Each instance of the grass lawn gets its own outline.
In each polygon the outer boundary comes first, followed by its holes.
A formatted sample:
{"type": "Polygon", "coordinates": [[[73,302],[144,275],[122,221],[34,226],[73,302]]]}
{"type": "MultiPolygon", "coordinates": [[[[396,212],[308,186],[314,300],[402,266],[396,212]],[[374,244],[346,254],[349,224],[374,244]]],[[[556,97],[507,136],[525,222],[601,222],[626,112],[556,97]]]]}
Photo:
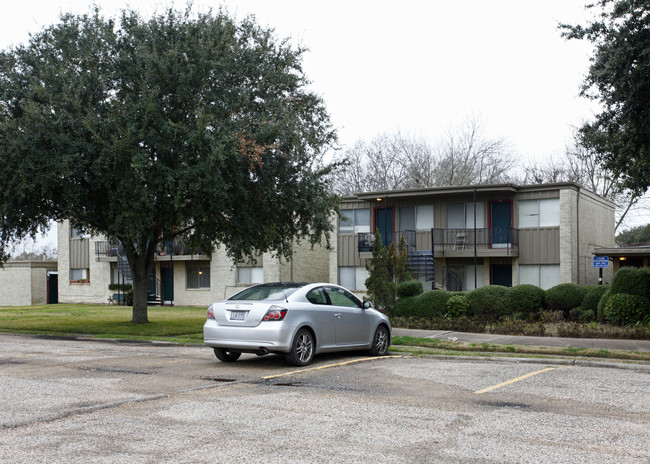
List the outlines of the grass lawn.
{"type": "Polygon", "coordinates": [[[131,324],[132,308],[123,306],[68,304],[57,304],[55,305],[38,305],[23,307],[0,307],[0,332],[63,336],[84,335],[100,338],[121,338],[141,340],[157,340],[181,343],[203,343],[202,329],[206,318],[206,308],[172,307],[148,307],[149,324],[131,324]]]}
{"type": "MultiPolygon", "coordinates": [[[[206,308],[184,307],[148,307],[149,324],[131,324],[132,308],[123,306],[68,304],[55,305],[38,305],[23,307],[0,307],[0,332],[58,336],[76,336],[80,335],[99,338],[165,341],[183,344],[204,343],[202,330],[206,315],[206,308]]],[[[498,353],[505,355],[532,356],[575,356],[625,359],[645,362],[650,361],[650,354],[634,352],[611,352],[600,350],[585,350],[486,344],[467,344],[433,339],[405,337],[394,337],[392,346],[390,351],[408,351],[414,354],[423,354],[488,355],[498,353]]]]}

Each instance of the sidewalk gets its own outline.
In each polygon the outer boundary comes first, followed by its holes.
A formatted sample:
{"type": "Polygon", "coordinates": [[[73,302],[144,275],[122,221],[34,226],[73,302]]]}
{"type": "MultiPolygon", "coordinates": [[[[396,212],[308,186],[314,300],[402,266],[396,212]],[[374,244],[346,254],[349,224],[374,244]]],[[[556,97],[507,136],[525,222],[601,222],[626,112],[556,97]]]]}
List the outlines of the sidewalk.
{"type": "Polygon", "coordinates": [[[518,336],[477,333],[470,333],[435,330],[424,330],[393,328],[392,336],[406,336],[420,338],[434,338],[446,341],[453,341],[469,343],[484,343],[504,345],[522,345],[563,348],[580,348],[650,352],[650,340],[597,339],[529,336],[518,336]]]}

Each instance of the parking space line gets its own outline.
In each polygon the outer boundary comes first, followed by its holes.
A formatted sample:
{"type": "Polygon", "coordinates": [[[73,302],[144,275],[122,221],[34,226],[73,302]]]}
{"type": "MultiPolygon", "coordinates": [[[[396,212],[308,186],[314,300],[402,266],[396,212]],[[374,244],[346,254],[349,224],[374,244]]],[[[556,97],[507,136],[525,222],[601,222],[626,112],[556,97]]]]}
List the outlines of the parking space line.
{"type": "Polygon", "coordinates": [[[360,362],[381,359],[386,359],[398,357],[403,357],[401,356],[384,356],[380,357],[369,357],[356,359],[339,363],[331,364],[298,370],[275,375],[267,376],[260,378],[266,380],[283,377],[295,374],[331,368],[336,367],[343,366],[360,362]]]}
{"type": "Polygon", "coordinates": [[[491,386],[481,390],[475,391],[474,394],[483,394],[515,383],[526,379],[545,372],[556,370],[562,368],[569,368],[562,365],[562,367],[551,367],[543,369],[538,371],[532,372],[516,378],[491,386]]]}

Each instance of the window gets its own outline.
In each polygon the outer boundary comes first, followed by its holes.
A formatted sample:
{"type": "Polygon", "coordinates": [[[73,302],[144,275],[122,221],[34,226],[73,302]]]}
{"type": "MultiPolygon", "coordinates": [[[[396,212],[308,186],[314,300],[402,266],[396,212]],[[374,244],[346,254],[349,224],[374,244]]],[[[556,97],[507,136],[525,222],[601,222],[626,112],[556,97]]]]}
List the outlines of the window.
{"type": "Polygon", "coordinates": [[[362,304],[359,299],[350,293],[342,289],[328,287],[326,291],[331,303],[334,306],[357,307],[362,307],[362,304]]]}
{"type": "Polygon", "coordinates": [[[433,228],[433,205],[421,205],[414,207],[399,207],[399,225],[400,231],[413,230],[429,230],[433,228]]]}
{"type": "MultiPolygon", "coordinates": [[[[450,203],[447,207],[447,229],[467,229],[474,228],[474,202],[470,202],[466,203],[450,203]]],[[[476,202],[476,228],[485,228],[485,202],[476,202]]]]}
{"type": "Polygon", "coordinates": [[[532,265],[519,265],[519,284],[530,284],[538,286],[545,290],[550,288],[560,283],[560,265],[558,264],[542,265],[534,264],[532,265]]]}
{"type": "Polygon", "coordinates": [[[341,213],[339,221],[339,233],[366,233],[370,232],[370,209],[343,209],[341,213]]]}
{"type": "Polygon", "coordinates": [[[199,262],[195,263],[186,263],[186,289],[193,289],[210,288],[210,270],[209,263],[204,263],[199,262]]]}
{"type": "Polygon", "coordinates": [[[529,200],[519,201],[519,228],[555,227],[560,225],[560,205],[559,198],[553,198],[551,199],[529,200]]]}
{"type": "Polygon", "coordinates": [[[365,267],[341,266],[339,269],[339,285],[352,290],[366,291],[365,280],[369,277],[369,273],[365,267]]]}
{"type": "Polygon", "coordinates": [[[416,230],[431,230],[434,226],[434,221],[433,217],[434,213],[433,205],[421,205],[416,207],[416,230]]]}
{"type": "Polygon", "coordinates": [[[415,207],[399,207],[399,230],[402,231],[411,230],[415,230],[416,225],[415,212],[415,207]]]}
{"type": "Polygon", "coordinates": [[[327,298],[324,292],[324,288],[318,288],[311,290],[307,295],[307,300],[313,304],[320,304],[327,305],[328,303],[327,298]]]}
{"type": "Polygon", "coordinates": [[[237,283],[244,284],[263,283],[263,267],[237,267],[237,283]]]}
{"type": "Polygon", "coordinates": [[[469,291],[484,286],[484,268],[482,264],[478,264],[476,267],[476,286],[475,283],[475,271],[474,264],[469,265],[457,264],[452,264],[447,266],[447,290],[452,291],[469,291]]]}
{"type": "Polygon", "coordinates": [[[70,269],[70,281],[74,281],[76,282],[83,281],[87,281],[89,280],[88,275],[88,269],[70,269]]]}
{"type": "Polygon", "coordinates": [[[73,239],[82,239],[87,238],[90,236],[86,233],[82,232],[78,229],[74,227],[70,226],[70,238],[73,239]]]}

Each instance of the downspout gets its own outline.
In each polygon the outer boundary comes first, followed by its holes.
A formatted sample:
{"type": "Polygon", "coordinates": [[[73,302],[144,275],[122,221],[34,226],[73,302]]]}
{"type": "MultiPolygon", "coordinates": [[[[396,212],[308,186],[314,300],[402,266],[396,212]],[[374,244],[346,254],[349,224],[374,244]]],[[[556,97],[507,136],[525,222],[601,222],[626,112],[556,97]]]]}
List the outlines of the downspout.
{"type": "Polygon", "coordinates": [[[580,218],[579,204],[580,202],[581,188],[582,187],[578,186],[578,191],[576,203],[576,236],[577,234],[576,241],[576,260],[577,272],[576,276],[577,280],[575,283],[580,284],[580,222],[579,218],[580,218]]]}

